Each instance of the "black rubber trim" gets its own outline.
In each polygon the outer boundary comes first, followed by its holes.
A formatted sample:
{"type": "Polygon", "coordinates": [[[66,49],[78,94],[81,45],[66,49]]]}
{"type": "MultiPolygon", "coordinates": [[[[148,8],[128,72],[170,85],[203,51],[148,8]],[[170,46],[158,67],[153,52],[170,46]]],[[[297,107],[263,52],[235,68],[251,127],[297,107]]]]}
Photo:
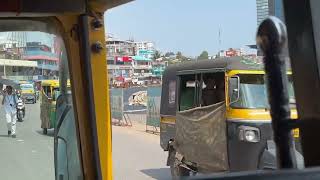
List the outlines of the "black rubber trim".
{"type": "Polygon", "coordinates": [[[81,50],[84,63],[83,69],[85,76],[84,84],[87,85],[87,93],[88,93],[86,97],[89,108],[89,118],[91,126],[90,128],[92,133],[91,136],[94,147],[93,148],[93,154],[95,162],[95,167],[92,168],[96,170],[96,176],[97,174],[96,180],[102,180],[100,161],[98,142],[96,123],[95,106],[94,100],[93,83],[92,77],[91,60],[91,49],[89,41],[89,34],[88,23],[89,25],[88,15],[81,15],[79,19],[79,29],[81,32],[81,50]]]}
{"type": "Polygon", "coordinates": [[[70,105],[66,105],[66,108],[64,109],[60,119],[58,120],[58,124],[57,124],[55,129],[57,130],[55,130],[56,134],[54,135],[58,135],[59,130],[68,112],[70,111],[71,107],[70,105]]]}

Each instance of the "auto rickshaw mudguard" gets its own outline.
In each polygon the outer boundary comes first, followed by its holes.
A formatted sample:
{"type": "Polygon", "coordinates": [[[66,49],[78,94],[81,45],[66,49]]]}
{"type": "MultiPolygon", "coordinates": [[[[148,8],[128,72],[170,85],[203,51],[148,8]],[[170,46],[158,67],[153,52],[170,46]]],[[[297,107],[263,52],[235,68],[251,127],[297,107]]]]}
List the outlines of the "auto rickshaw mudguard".
{"type": "Polygon", "coordinates": [[[267,141],[267,146],[264,150],[260,158],[260,161],[258,165],[258,169],[274,170],[277,169],[276,160],[276,150],[273,142],[267,141]]]}

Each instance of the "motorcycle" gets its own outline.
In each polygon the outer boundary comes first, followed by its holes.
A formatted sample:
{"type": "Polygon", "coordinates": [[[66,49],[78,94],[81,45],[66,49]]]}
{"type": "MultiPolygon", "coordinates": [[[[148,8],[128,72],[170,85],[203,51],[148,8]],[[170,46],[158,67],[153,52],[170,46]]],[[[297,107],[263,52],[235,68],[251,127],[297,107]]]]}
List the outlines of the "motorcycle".
{"type": "Polygon", "coordinates": [[[25,107],[22,97],[21,99],[21,95],[18,94],[17,108],[17,118],[19,122],[22,122],[24,117],[25,117],[25,107]]]}

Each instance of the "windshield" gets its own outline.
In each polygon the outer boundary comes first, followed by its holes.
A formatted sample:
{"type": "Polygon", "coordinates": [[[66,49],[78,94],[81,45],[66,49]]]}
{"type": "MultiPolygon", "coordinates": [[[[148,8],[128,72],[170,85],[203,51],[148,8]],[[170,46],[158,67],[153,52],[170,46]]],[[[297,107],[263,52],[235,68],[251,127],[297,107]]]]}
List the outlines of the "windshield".
{"type": "MultiPolygon", "coordinates": [[[[230,102],[235,102],[231,104],[231,107],[236,108],[262,109],[264,108],[266,109],[270,109],[269,105],[267,91],[265,81],[265,75],[249,74],[241,74],[239,75],[240,81],[239,92],[239,96],[238,100],[234,94],[235,93],[230,92],[230,102]]],[[[291,109],[295,107],[295,99],[293,89],[292,81],[292,77],[288,76],[289,83],[288,86],[289,101],[291,105],[291,109]]]]}
{"type": "MultiPolygon", "coordinates": [[[[1,133],[0,137],[1,139],[0,158],[4,161],[0,161],[0,172],[2,179],[30,179],[34,180],[45,179],[55,179],[55,174],[58,179],[83,179],[82,175],[81,162],[78,149],[78,140],[75,123],[74,113],[71,95],[61,97],[59,103],[55,103],[57,97],[62,96],[61,86],[67,87],[69,78],[68,61],[63,39],[55,31],[56,27],[43,21],[39,22],[35,20],[24,20],[16,18],[15,20],[0,20],[0,79],[6,79],[5,83],[1,84],[1,94],[0,98],[3,103],[0,112],[0,119],[1,133]],[[43,80],[48,82],[59,79],[60,88],[53,88],[49,86],[44,86],[48,83],[42,83],[43,80]],[[9,98],[13,91],[7,86],[11,86],[22,93],[24,95],[9,98]],[[41,90],[41,93],[35,93],[36,88],[41,90]],[[59,140],[54,141],[54,136],[59,137],[59,140]],[[18,167],[20,173],[15,173],[18,167]],[[58,120],[61,125],[57,128],[58,120]],[[54,157],[55,151],[59,156],[54,157]],[[24,102],[18,104],[18,100],[24,102]]],[[[72,89],[68,88],[63,91],[66,92],[72,89]]]]}
{"type": "Polygon", "coordinates": [[[21,84],[20,86],[22,90],[33,90],[34,88],[32,84],[21,84]]]}

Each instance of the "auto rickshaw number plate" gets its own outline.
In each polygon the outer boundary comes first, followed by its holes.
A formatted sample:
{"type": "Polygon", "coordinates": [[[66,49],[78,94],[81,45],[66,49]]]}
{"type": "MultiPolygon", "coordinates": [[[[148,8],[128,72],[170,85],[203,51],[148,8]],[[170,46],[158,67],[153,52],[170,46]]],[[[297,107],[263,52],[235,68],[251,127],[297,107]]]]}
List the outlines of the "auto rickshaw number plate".
{"type": "Polygon", "coordinates": [[[299,136],[299,129],[297,128],[293,130],[293,136],[296,138],[300,137],[299,136]]]}

